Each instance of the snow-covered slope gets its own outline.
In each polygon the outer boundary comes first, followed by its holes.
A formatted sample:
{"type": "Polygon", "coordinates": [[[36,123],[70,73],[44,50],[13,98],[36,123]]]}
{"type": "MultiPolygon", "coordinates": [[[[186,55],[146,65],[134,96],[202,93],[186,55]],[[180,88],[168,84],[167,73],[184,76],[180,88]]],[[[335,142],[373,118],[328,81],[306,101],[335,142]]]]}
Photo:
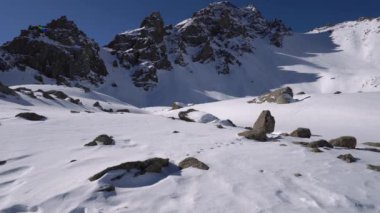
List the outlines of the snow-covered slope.
{"type": "MultiPolygon", "coordinates": [[[[196,109],[211,113],[222,119],[230,119],[240,126],[251,126],[262,110],[270,109],[276,120],[275,132],[270,142],[261,143],[239,137],[237,133],[243,131],[242,127],[226,127],[221,129],[212,124],[193,123],[165,118],[184,110],[170,111],[147,108],[152,114],[130,113],[122,114],[97,111],[93,113],[70,113],[66,107],[50,106],[37,102],[32,106],[15,104],[0,99],[0,132],[1,138],[0,161],[6,160],[5,165],[0,165],[0,212],[51,212],[76,212],[261,212],[379,212],[380,173],[367,169],[367,164],[379,165],[379,153],[364,150],[324,149],[322,153],[312,153],[306,148],[290,143],[294,141],[310,141],[323,138],[328,139],[347,134],[357,137],[360,148],[367,147],[361,142],[378,141],[379,117],[380,93],[367,93],[332,95],[314,95],[302,101],[285,105],[269,104],[247,104],[248,98],[191,106],[196,109]],[[160,176],[152,173],[118,182],[115,192],[97,192],[98,188],[106,183],[107,177],[91,183],[88,178],[107,167],[130,161],[143,160],[153,157],[169,158],[175,164],[189,156],[194,156],[209,165],[209,170],[186,169],[181,171],[175,170],[165,170],[160,176]],[[290,131],[297,127],[310,127],[313,134],[312,139],[300,139],[289,137],[278,137],[278,133],[290,131]],[[116,145],[88,147],[83,146],[100,134],[107,134],[114,137],[116,145]],[[47,117],[45,121],[29,121],[14,117],[18,112],[35,111],[47,117]],[[361,160],[355,163],[349,164],[337,158],[339,154],[350,153],[361,160]]],[[[85,100],[84,92],[66,89],[67,94],[85,100]]],[[[53,89],[42,86],[38,87],[45,90],[53,89]]],[[[305,96],[296,96],[299,100],[305,96]]]]}

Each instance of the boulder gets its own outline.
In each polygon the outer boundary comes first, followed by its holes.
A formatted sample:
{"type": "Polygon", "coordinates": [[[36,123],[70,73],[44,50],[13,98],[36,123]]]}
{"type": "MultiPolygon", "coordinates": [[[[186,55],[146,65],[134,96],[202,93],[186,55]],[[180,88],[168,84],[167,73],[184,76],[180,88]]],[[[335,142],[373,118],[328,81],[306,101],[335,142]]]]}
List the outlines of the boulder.
{"type": "Polygon", "coordinates": [[[333,146],[349,148],[350,149],[355,149],[357,142],[356,138],[351,136],[343,136],[338,138],[330,140],[329,143],[333,145],[333,146]]]}
{"type": "Polygon", "coordinates": [[[35,113],[29,112],[23,112],[25,113],[20,113],[15,116],[15,117],[19,117],[27,120],[34,121],[42,121],[47,119],[46,117],[35,113]]]}
{"type": "Polygon", "coordinates": [[[190,167],[199,169],[203,170],[207,170],[210,168],[206,164],[193,157],[188,157],[180,162],[179,165],[180,169],[185,169],[190,167]]]}
{"type": "Polygon", "coordinates": [[[293,131],[290,135],[290,136],[294,137],[305,138],[309,138],[311,137],[311,133],[310,129],[306,128],[297,128],[297,129],[293,131]]]}
{"type": "Polygon", "coordinates": [[[4,160],[5,161],[0,161],[0,166],[3,165],[4,165],[8,162],[4,160]]]}
{"type": "Polygon", "coordinates": [[[137,170],[137,171],[134,176],[137,176],[145,174],[147,172],[156,173],[160,173],[162,169],[163,168],[169,166],[169,159],[157,158],[153,158],[143,161],[138,161],[126,162],[115,166],[109,167],[94,175],[89,178],[90,181],[94,181],[99,179],[109,172],[111,171],[118,170],[124,170],[127,172],[132,172],[132,170],[137,170]]]}
{"type": "Polygon", "coordinates": [[[242,132],[237,135],[242,136],[248,139],[264,142],[268,140],[267,139],[266,132],[264,130],[252,129],[254,130],[250,130],[242,132]]]}
{"type": "Polygon", "coordinates": [[[354,157],[350,154],[342,154],[344,155],[340,155],[336,158],[338,158],[342,160],[347,162],[348,163],[356,162],[357,160],[358,159],[354,157]]]}
{"type": "Polygon", "coordinates": [[[103,134],[104,135],[100,135],[97,137],[92,141],[86,144],[85,145],[85,146],[89,146],[104,145],[114,145],[115,143],[114,139],[110,136],[103,134]]]}
{"type": "Polygon", "coordinates": [[[281,88],[265,94],[258,97],[248,102],[249,103],[265,103],[263,102],[282,104],[287,104],[292,102],[293,100],[293,92],[291,88],[289,87],[284,87],[286,88],[281,88]]]}
{"type": "Polygon", "coordinates": [[[275,120],[273,116],[271,114],[269,110],[263,110],[260,115],[254,124],[253,129],[262,130],[266,133],[270,133],[274,131],[275,125],[275,120]]]}

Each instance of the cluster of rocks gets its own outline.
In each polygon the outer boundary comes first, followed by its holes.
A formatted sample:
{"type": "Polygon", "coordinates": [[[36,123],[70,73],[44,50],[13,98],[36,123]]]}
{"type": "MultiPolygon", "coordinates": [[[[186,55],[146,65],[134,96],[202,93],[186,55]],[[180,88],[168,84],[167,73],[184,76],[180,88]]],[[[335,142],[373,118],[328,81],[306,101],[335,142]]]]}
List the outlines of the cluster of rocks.
{"type": "MultiPolygon", "coordinates": [[[[90,181],[94,181],[99,179],[109,172],[116,170],[123,170],[127,173],[128,172],[134,172],[133,177],[135,177],[149,173],[161,173],[162,170],[170,165],[169,159],[165,158],[151,158],[144,161],[136,161],[126,162],[115,166],[109,167],[97,173],[89,178],[90,181]]],[[[203,170],[207,170],[210,168],[206,164],[193,157],[188,157],[180,162],[178,168],[180,170],[188,168],[195,168],[203,170]]],[[[125,174],[116,177],[110,180],[121,179],[125,174]]]]}
{"type": "Polygon", "coordinates": [[[284,87],[286,88],[281,88],[265,94],[258,97],[250,101],[247,102],[250,103],[255,103],[260,104],[265,102],[272,103],[282,104],[286,104],[290,103],[294,101],[293,96],[293,92],[291,88],[289,87],[284,87]]]}
{"type": "Polygon", "coordinates": [[[209,6],[193,14],[191,18],[184,21],[175,26],[169,25],[165,25],[160,13],[154,12],[143,20],[139,29],[128,31],[117,35],[107,46],[117,59],[113,63],[114,67],[124,67],[130,70],[135,86],[148,90],[154,88],[158,82],[157,70],[172,70],[174,65],[185,66],[192,62],[205,63],[213,62],[219,74],[228,74],[232,66],[240,66],[241,64],[238,57],[244,54],[253,52],[255,48],[251,45],[256,38],[264,38],[268,39],[270,44],[281,47],[283,38],[291,33],[291,29],[287,27],[279,20],[269,21],[265,20],[259,11],[255,8],[251,6],[243,8],[239,8],[228,2],[211,3],[209,6]]]}
{"type": "Polygon", "coordinates": [[[265,142],[263,141],[267,141],[267,133],[270,133],[274,131],[275,125],[275,120],[274,118],[271,114],[269,110],[264,110],[259,116],[255,123],[254,124],[252,129],[247,131],[242,132],[237,135],[242,136],[248,139],[250,139],[265,142]]]}
{"type": "Polygon", "coordinates": [[[228,119],[224,120],[221,120],[215,116],[209,113],[207,113],[193,109],[189,109],[185,111],[180,111],[178,114],[179,119],[188,122],[208,123],[214,123],[216,124],[218,128],[220,128],[224,126],[236,127],[236,126],[232,121],[228,119]]]}
{"type": "Polygon", "coordinates": [[[102,81],[102,77],[108,74],[103,61],[99,55],[100,48],[96,42],[86,36],[86,34],[79,30],[75,23],[63,16],[52,21],[42,28],[39,26],[30,26],[27,30],[22,30],[19,36],[1,46],[0,48],[2,55],[0,62],[0,71],[5,71],[14,67],[24,70],[28,67],[35,69],[47,77],[56,79],[58,84],[69,84],[68,80],[79,78],[80,79],[86,79],[95,84],[102,81]]]}

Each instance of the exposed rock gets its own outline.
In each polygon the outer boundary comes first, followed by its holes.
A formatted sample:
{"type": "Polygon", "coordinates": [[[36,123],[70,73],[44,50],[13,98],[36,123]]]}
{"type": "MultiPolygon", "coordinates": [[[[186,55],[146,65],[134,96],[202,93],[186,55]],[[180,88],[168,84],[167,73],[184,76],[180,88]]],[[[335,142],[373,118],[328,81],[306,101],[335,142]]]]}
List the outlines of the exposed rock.
{"type": "Polygon", "coordinates": [[[263,130],[252,129],[254,130],[250,130],[242,132],[237,135],[242,136],[248,139],[264,142],[267,141],[267,140],[266,132],[263,130]]]}
{"type": "Polygon", "coordinates": [[[81,112],[74,110],[69,111],[72,113],[79,113],[81,112]]]}
{"type": "Polygon", "coordinates": [[[294,176],[297,177],[301,177],[303,175],[299,173],[295,173],[294,176]]]}
{"type": "Polygon", "coordinates": [[[214,55],[214,51],[209,42],[208,41],[200,51],[193,59],[194,62],[199,62],[203,63],[211,59],[214,55]]]}
{"type": "Polygon", "coordinates": [[[221,119],[220,124],[224,126],[236,127],[236,126],[231,120],[227,119],[228,120],[222,120],[221,119]]]}
{"type": "Polygon", "coordinates": [[[316,147],[314,147],[310,149],[310,151],[315,153],[319,153],[323,152],[323,151],[316,147]]]}
{"type": "Polygon", "coordinates": [[[4,160],[5,161],[0,161],[0,166],[3,165],[4,165],[8,162],[4,160]]]}
{"type": "Polygon", "coordinates": [[[293,100],[293,92],[291,88],[289,87],[284,87],[286,88],[281,88],[268,93],[260,96],[248,102],[249,103],[258,103],[258,104],[266,102],[271,103],[284,104],[291,103],[293,100]]]}
{"type": "Polygon", "coordinates": [[[342,154],[344,155],[340,155],[336,158],[338,158],[342,160],[347,162],[348,163],[356,162],[357,160],[358,159],[354,157],[350,154],[342,154]]]}
{"type": "Polygon", "coordinates": [[[311,133],[310,129],[306,128],[297,128],[297,129],[293,131],[290,135],[290,136],[294,137],[305,138],[309,138],[311,137],[311,133]]]}
{"type": "Polygon", "coordinates": [[[15,117],[19,117],[27,120],[34,121],[42,121],[47,119],[46,117],[35,113],[29,112],[23,112],[25,113],[20,113],[15,116],[15,117]]]}
{"type": "Polygon", "coordinates": [[[176,131],[176,130],[172,132],[175,134],[179,133],[179,131],[176,131]]]}
{"type": "Polygon", "coordinates": [[[206,164],[193,157],[188,157],[180,162],[179,165],[180,169],[185,169],[190,167],[199,169],[203,170],[207,170],[210,168],[206,164]]]}
{"type": "Polygon", "coordinates": [[[173,110],[180,109],[186,106],[185,105],[185,104],[179,102],[175,102],[172,104],[172,108],[171,109],[173,110]]]}
{"type": "Polygon", "coordinates": [[[123,163],[116,166],[109,167],[102,171],[96,174],[89,178],[90,181],[94,181],[99,179],[107,173],[114,170],[124,170],[127,172],[129,172],[133,170],[137,170],[137,173],[135,173],[135,176],[142,175],[146,173],[146,172],[159,173],[161,172],[162,168],[169,166],[169,159],[157,158],[153,158],[143,161],[135,161],[123,163]]]}
{"type": "Polygon", "coordinates": [[[309,143],[307,146],[311,148],[315,148],[324,147],[333,148],[334,146],[330,144],[330,143],[325,140],[317,140],[319,141],[314,141],[309,143]]]}
{"type": "Polygon", "coordinates": [[[380,172],[380,165],[374,165],[369,164],[368,163],[367,168],[374,171],[380,172]]]}
{"type": "Polygon", "coordinates": [[[17,93],[13,90],[8,87],[9,86],[3,85],[0,81],[0,93],[7,95],[17,96],[17,93]]]}
{"type": "Polygon", "coordinates": [[[103,134],[104,135],[100,135],[97,137],[92,141],[86,144],[85,145],[85,146],[89,146],[104,145],[114,145],[115,143],[114,139],[110,136],[103,134]]]}
{"type": "Polygon", "coordinates": [[[224,129],[225,128],[221,125],[219,124],[215,126],[220,129],[224,129]]]}
{"type": "Polygon", "coordinates": [[[128,109],[117,109],[116,112],[128,113],[131,111],[128,109]]]}
{"type": "Polygon", "coordinates": [[[351,149],[355,149],[357,142],[355,137],[349,136],[343,136],[329,141],[329,143],[333,145],[334,146],[343,147],[351,149]]]}
{"type": "Polygon", "coordinates": [[[294,144],[304,146],[304,147],[308,147],[309,143],[305,142],[300,142],[296,141],[298,142],[291,142],[294,144]]]}
{"type": "Polygon", "coordinates": [[[193,109],[189,109],[186,111],[182,111],[178,113],[178,116],[180,120],[183,120],[189,122],[196,122],[192,119],[188,118],[188,114],[192,112],[193,112],[197,111],[193,109]]]}
{"type": "Polygon", "coordinates": [[[337,92],[334,92],[334,94],[341,94],[343,92],[339,91],[335,91],[337,92]]]}
{"type": "Polygon", "coordinates": [[[362,144],[364,144],[364,145],[376,147],[380,147],[380,143],[374,142],[366,142],[362,144]]]}
{"type": "Polygon", "coordinates": [[[298,92],[297,95],[305,95],[306,93],[302,91],[300,92],[298,92]]]}
{"type": "Polygon", "coordinates": [[[275,120],[273,116],[271,114],[269,110],[263,110],[254,124],[253,129],[260,130],[264,131],[266,133],[270,133],[274,131],[275,125],[275,120]]]}
{"type": "Polygon", "coordinates": [[[96,42],[89,38],[81,31],[77,27],[74,23],[64,16],[47,24],[43,32],[38,26],[31,26],[26,30],[22,30],[20,35],[11,41],[4,44],[1,48],[2,49],[13,56],[14,60],[13,66],[27,66],[39,71],[42,74],[48,77],[57,79],[57,83],[62,77],[66,77],[70,79],[77,78],[89,80],[92,83],[97,83],[101,81],[101,78],[107,74],[106,68],[98,53],[100,49],[96,42]]]}
{"type": "Polygon", "coordinates": [[[64,99],[63,100],[67,98],[68,98],[68,94],[67,96],[64,92],[55,90],[52,90],[45,92],[50,95],[54,95],[56,97],[60,99],[64,99]]]}
{"type": "Polygon", "coordinates": [[[115,186],[114,186],[110,184],[105,184],[107,185],[103,185],[99,187],[96,191],[99,192],[114,192],[115,190],[115,186]]]}

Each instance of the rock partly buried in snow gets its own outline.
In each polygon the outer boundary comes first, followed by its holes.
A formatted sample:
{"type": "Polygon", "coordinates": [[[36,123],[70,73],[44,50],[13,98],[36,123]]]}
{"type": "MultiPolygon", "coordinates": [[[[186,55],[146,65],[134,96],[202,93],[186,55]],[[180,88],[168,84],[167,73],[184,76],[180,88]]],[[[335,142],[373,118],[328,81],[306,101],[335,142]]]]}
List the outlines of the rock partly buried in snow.
{"type": "Polygon", "coordinates": [[[180,162],[179,165],[180,169],[185,169],[190,167],[199,169],[203,170],[207,170],[210,168],[206,164],[193,157],[188,157],[180,162]]]}
{"type": "Polygon", "coordinates": [[[228,120],[222,120],[218,123],[221,123],[219,124],[225,126],[236,127],[236,126],[231,120],[227,119],[228,120]]]}
{"type": "Polygon", "coordinates": [[[248,139],[264,142],[268,140],[267,139],[266,132],[264,130],[256,129],[252,129],[254,130],[245,131],[238,134],[240,136],[242,136],[248,139]]]}
{"type": "Polygon", "coordinates": [[[343,147],[353,149],[355,149],[357,142],[356,138],[351,136],[343,136],[329,141],[329,143],[333,145],[334,146],[343,147]]]}
{"type": "Polygon", "coordinates": [[[314,141],[309,143],[307,146],[311,148],[315,148],[324,147],[333,148],[334,146],[330,144],[330,143],[325,140],[317,140],[319,141],[314,141]]]}
{"type": "Polygon", "coordinates": [[[179,112],[178,115],[179,119],[185,121],[189,122],[206,123],[210,123],[219,124],[225,126],[237,127],[236,126],[232,121],[228,120],[221,120],[215,116],[209,113],[204,112],[192,109],[187,109],[189,110],[179,112]]]}
{"type": "Polygon", "coordinates": [[[271,114],[269,110],[263,110],[260,115],[256,121],[253,127],[253,129],[262,130],[266,133],[270,133],[274,131],[275,125],[275,120],[273,116],[271,114]]]}
{"type": "Polygon", "coordinates": [[[171,109],[173,110],[180,109],[186,106],[184,103],[179,102],[175,102],[172,104],[172,108],[171,109]]]}
{"type": "Polygon", "coordinates": [[[107,185],[103,185],[99,187],[96,191],[99,192],[114,192],[115,190],[115,186],[114,186],[110,184],[105,184],[107,185]]]}
{"type": "Polygon", "coordinates": [[[178,116],[180,120],[183,120],[189,122],[196,122],[192,119],[188,118],[188,114],[192,112],[193,112],[197,111],[193,109],[189,109],[186,111],[182,111],[178,113],[178,116]]]}
{"type": "Polygon", "coordinates": [[[373,165],[369,164],[368,166],[367,164],[367,168],[374,171],[380,172],[380,165],[373,165]]]}
{"type": "Polygon", "coordinates": [[[4,165],[8,162],[4,160],[5,161],[0,161],[0,166],[3,165],[4,165]]]}
{"type": "Polygon", "coordinates": [[[354,157],[350,154],[342,154],[344,155],[340,155],[336,158],[338,158],[342,160],[347,162],[348,163],[356,162],[357,160],[358,159],[354,157]]]}
{"type": "Polygon", "coordinates": [[[148,172],[155,173],[160,173],[162,169],[163,168],[169,166],[169,159],[157,158],[153,158],[143,161],[135,161],[123,163],[116,166],[109,167],[98,173],[89,178],[90,181],[94,181],[99,179],[107,173],[111,171],[118,170],[124,170],[127,172],[129,172],[133,170],[137,170],[137,173],[135,173],[135,176],[142,175],[148,172]]]}
{"type": "Polygon", "coordinates": [[[45,92],[50,95],[53,95],[59,99],[65,100],[64,99],[68,98],[68,94],[67,96],[64,92],[55,90],[52,90],[45,92]]]}
{"type": "Polygon", "coordinates": [[[8,87],[9,86],[3,85],[0,81],[0,93],[7,95],[17,96],[17,93],[13,90],[8,87]]]}
{"type": "Polygon", "coordinates": [[[20,113],[15,116],[15,117],[19,117],[27,120],[34,121],[42,121],[47,119],[46,117],[35,113],[29,112],[23,112],[25,113],[20,113]]]}
{"type": "Polygon", "coordinates": [[[310,129],[306,128],[297,128],[297,129],[293,131],[290,135],[290,136],[294,137],[305,138],[309,138],[311,137],[311,133],[310,129]]]}
{"type": "Polygon", "coordinates": [[[104,145],[114,145],[115,143],[114,139],[110,136],[103,134],[104,135],[100,135],[97,137],[92,141],[86,144],[85,145],[85,146],[89,146],[104,145]]]}
{"type": "Polygon", "coordinates": [[[265,103],[263,102],[282,104],[287,104],[293,102],[293,92],[291,88],[289,87],[284,87],[286,88],[281,88],[268,93],[260,96],[248,102],[249,103],[265,103]]]}
{"type": "Polygon", "coordinates": [[[116,112],[124,113],[128,113],[131,111],[128,109],[117,109],[116,112]]]}
{"type": "Polygon", "coordinates": [[[366,142],[362,144],[364,144],[364,145],[376,147],[380,147],[380,143],[374,142],[366,142]]]}

